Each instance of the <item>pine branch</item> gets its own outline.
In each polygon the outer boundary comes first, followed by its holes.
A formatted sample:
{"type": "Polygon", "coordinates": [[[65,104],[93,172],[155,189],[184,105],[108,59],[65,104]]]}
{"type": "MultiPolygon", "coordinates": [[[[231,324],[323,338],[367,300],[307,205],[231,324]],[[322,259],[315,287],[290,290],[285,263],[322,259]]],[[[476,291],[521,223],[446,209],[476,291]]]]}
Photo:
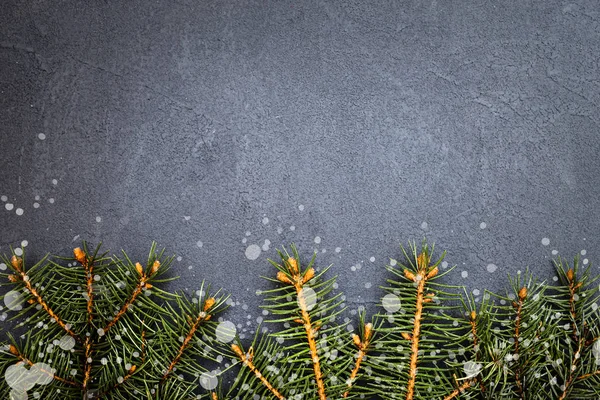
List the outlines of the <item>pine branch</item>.
{"type": "Polygon", "coordinates": [[[252,362],[254,354],[251,346],[247,355],[238,344],[233,344],[231,347],[234,352],[243,364],[245,367],[249,368],[252,372],[273,395],[280,400],[285,400],[285,398],[267,379],[252,362]]]}
{"type": "Polygon", "coordinates": [[[358,349],[356,357],[355,367],[353,369],[347,382],[348,389],[343,393],[343,398],[347,398],[351,388],[355,381],[361,366],[361,364],[368,351],[373,335],[373,323],[363,324],[363,332],[362,337],[356,334],[352,335],[353,342],[358,349]]]}
{"type": "Polygon", "coordinates": [[[8,275],[9,280],[14,283],[22,282],[33,298],[34,302],[40,305],[42,309],[46,312],[49,318],[55,320],[58,325],[69,335],[79,342],[82,342],[81,338],[71,329],[70,325],[66,323],[63,319],[59,317],[45,301],[31,283],[29,276],[24,271],[22,258],[13,255],[11,259],[11,264],[17,274],[17,275],[8,275]]]}
{"type": "Polygon", "coordinates": [[[418,255],[417,260],[417,275],[407,269],[403,270],[406,278],[416,283],[416,303],[414,315],[414,325],[412,335],[405,334],[404,337],[411,342],[411,353],[409,369],[409,378],[406,391],[406,400],[412,400],[414,396],[414,389],[417,373],[417,368],[419,353],[419,343],[421,332],[421,328],[423,309],[425,303],[433,301],[433,295],[425,294],[425,285],[428,280],[436,276],[438,272],[437,266],[430,268],[429,264],[430,260],[429,256],[426,251],[418,255]]]}

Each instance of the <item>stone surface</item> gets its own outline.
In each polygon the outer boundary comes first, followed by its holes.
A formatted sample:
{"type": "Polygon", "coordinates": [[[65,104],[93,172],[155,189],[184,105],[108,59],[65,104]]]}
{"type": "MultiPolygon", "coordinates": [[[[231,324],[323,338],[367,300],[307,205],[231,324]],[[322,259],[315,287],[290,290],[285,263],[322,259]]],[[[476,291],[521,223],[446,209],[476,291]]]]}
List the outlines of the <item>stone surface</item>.
{"type": "Polygon", "coordinates": [[[174,286],[194,292],[204,278],[232,295],[231,320],[258,315],[256,290],[271,287],[258,276],[274,273],[266,259],[276,257],[276,249],[295,241],[305,259],[318,250],[317,265],[332,264],[350,308],[379,303],[390,257],[401,261],[399,243],[426,237],[448,252],[447,261],[458,269],[446,279],[482,293],[484,288],[505,288],[507,274],[530,267],[541,278],[552,278],[552,252],[571,258],[585,248],[587,260],[596,259],[600,228],[599,194],[600,14],[596,1],[419,2],[223,1],[32,2],[4,0],[0,17],[0,196],[0,253],[26,241],[30,261],[50,251],[66,255],[84,239],[117,252],[123,247],[137,260],[143,260],[153,239],[179,257],[172,272],[182,277],[174,286]]]}

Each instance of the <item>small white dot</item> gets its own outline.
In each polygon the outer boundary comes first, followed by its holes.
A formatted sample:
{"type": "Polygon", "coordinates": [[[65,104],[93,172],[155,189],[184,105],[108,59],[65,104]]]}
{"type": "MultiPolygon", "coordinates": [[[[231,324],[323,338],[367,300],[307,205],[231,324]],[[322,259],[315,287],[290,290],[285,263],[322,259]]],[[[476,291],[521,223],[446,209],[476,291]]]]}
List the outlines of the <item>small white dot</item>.
{"type": "Polygon", "coordinates": [[[198,246],[196,247],[202,248],[203,246],[203,242],[200,240],[198,240],[196,244],[198,246]]]}
{"type": "Polygon", "coordinates": [[[0,197],[1,201],[6,202],[8,199],[9,198],[5,195],[3,195],[0,197]]]}
{"type": "Polygon", "coordinates": [[[583,258],[583,264],[586,265],[589,263],[589,259],[585,258],[584,260],[583,258]]]}
{"type": "Polygon", "coordinates": [[[97,217],[95,219],[97,223],[100,223],[102,220],[103,219],[99,216],[95,216],[97,217]]]}
{"type": "Polygon", "coordinates": [[[266,217],[265,216],[262,220],[263,225],[267,225],[269,223],[269,219],[266,217]]]}
{"type": "Polygon", "coordinates": [[[583,256],[587,254],[587,252],[584,248],[584,250],[581,250],[580,254],[583,256]]]}
{"type": "Polygon", "coordinates": [[[13,210],[14,206],[14,204],[10,203],[6,203],[5,205],[5,209],[9,211],[13,210]]]}
{"type": "Polygon", "coordinates": [[[486,268],[488,272],[492,273],[496,271],[498,267],[495,264],[491,263],[489,264],[488,264],[486,268]]]}
{"type": "Polygon", "coordinates": [[[375,262],[375,257],[371,256],[373,257],[370,257],[370,260],[369,258],[370,262],[375,262]]]}
{"type": "Polygon", "coordinates": [[[552,255],[557,255],[558,254],[558,250],[552,250],[552,255]]]}
{"type": "Polygon", "coordinates": [[[302,211],[303,211],[305,207],[303,206],[305,205],[300,204],[298,207],[299,210],[302,211]]]}
{"type": "Polygon", "coordinates": [[[291,226],[290,227],[289,229],[292,231],[295,231],[296,227],[293,225],[291,226]]]}
{"type": "Polygon", "coordinates": [[[461,274],[462,278],[467,278],[468,276],[468,272],[466,271],[462,271],[461,274]]]}
{"type": "Polygon", "coordinates": [[[427,222],[423,222],[421,225],[421,229],[426,230],[428,229],[428,224],[427,222]]]}
{"type": "Polygon", "coordinates": [[[23,252],[24,251],[20,248],[16,248],[14,251],[15,255],[18,256],[22,256],[23,252]]]}
{"type": "Polygon", "coordinates": [[[336,247],[335,250],[336,253],[340,253],[341,252],[341,248],[340,247],[336,247]]]}
{"type": "Polygon", "coordinates": [[[24,211],[22,208],[17,208],[16,211],[15,211],[18,216],[19,216],[23,215],[24,211]]]}
{"type": "Polygon", "coordinates": [[[316,244],[320,244],[322,239],[321,238],[320,236],[316,236],[314,239],[314,241],[316,244]]]}
{"type": "Polygon", "coordinates": [[[51,205],[52,204],[55,202],[55,199],[53,198],[49,198],[48,201],[51,205]]]}
{"type": "Polygon", "coordinates": [[[480,229],[485,229],[487,226],[488,225],[484,222],[481,222],[480,225],[480,229]]]}
{"type": "Polygon", "coordinates": [[[46,139],[46,135],[44,133],[40,133],[39,132],[38,137],[40,140],[44,140],[46,139]]]}
{"type": "Polygon", "coordinates": [[[21,243],[22,248],[23,247],[27,247],[28,246],[28,242],[27,240],[23,240],[21,243]]]}
{"type": "Polygon", "coordinates": [[[38,202],[34,202],[33,205],[33,207],[37,209],[38,207],[39,209],[40,205],[38,202]]]}
{"type": "Polygon", "coordinates": [[[550,243],[550,239],[548,238],[543,238],[541,242],[543,244],[541,245],[548,246],[550,243]]]}
{"type": "Polygon", "coordinates": [[[52,183],[53,185],[57,185],[58,183],[57,179],[52,179],[52,183]]]}

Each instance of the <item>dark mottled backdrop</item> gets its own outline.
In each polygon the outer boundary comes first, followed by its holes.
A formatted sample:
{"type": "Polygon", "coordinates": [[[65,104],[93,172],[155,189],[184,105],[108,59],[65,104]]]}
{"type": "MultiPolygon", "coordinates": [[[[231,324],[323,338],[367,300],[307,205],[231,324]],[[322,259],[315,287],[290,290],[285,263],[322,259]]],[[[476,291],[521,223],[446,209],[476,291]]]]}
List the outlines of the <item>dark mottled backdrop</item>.
{"type": "Polygon", "coordinates": [[[281,244],[298,243],[305,257],[318,250],[318,265],[332,264],[350,308],[378,302],[385,277],[384,264],[399,256],[399,243],[426,237],[448,252],[447,261],[458,266],[448,281],[467,285],[470,291],[505,287],[506,275],[530,267],[540,276],[552,280],[552,256],[582,254],[584,264],[598,257],[600,218],[600,138],[600,9],[596,0],[556,1],[188,1],[3,1],[0,5],[0,236],[2,253],[22,244],[33,260],[49,251],[67,255],[82,239],[117,252],[123,247],[136,259],[143,259],[153,239],[178,257],[173,271],[182,277],[175,286],[195,290],[204,278],[233,295],[234,306],[226,317],[242,322],[260,318],[255,291],[270,285],[258,277],[274,272],[266,261],[281,244]]]}

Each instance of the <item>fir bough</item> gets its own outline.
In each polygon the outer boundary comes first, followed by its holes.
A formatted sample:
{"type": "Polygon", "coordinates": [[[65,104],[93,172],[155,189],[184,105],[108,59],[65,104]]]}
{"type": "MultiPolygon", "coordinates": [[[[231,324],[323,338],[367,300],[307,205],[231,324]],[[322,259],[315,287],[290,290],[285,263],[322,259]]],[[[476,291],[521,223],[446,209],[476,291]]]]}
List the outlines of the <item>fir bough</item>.
{"type": "Polygon", "coordinates": [[[440,268],[444,254],[436,258],[433,247],[425,243],[400,249],[405,260],[389,264],[380,311],[370,319],[360,309],[355,330],[345,317],[344,299],[327,267],[322,269],[315,265],[315,255],[305,264],[295,246],[280,251],[269,279],[272,288],[263,292],[269,329],[256,328],[256,335],[250,344],[237,337],[234,324],[214,321],[226,307],[226,296],[202,284],[194,297],[161,291],[160,284],[170,279],[165,274],[172,260],[152,246],[145,264],[132,262],[126,254],[111,257],[86,247],[74,249],[74,258],[46,257],[31,267],[16,254],[2,260],[0,277],[11,290],[3,296],[4,303],[21,321],[22,336],[14,337],[9,333],[0,353],[0,392],[2,398],[85,399],[304,399],[317,400],[352,398],[379,399],[600,399],[600,340],[598,276],[592,276],[590,264],[583,269],[577,256],[571,264],[562,259],[556,259],[557,285],[537,281],[529,271],[509,278],[507,292],[499,295],[486,290],[480,299],[466,293],[464,288],[444,284],[444,276],[453,270],[440,268]],[[208,367],[225,362],[224,368],[212,370],[208,367]],[[232,383],[223,378],[234,373],[232,383]]]}

